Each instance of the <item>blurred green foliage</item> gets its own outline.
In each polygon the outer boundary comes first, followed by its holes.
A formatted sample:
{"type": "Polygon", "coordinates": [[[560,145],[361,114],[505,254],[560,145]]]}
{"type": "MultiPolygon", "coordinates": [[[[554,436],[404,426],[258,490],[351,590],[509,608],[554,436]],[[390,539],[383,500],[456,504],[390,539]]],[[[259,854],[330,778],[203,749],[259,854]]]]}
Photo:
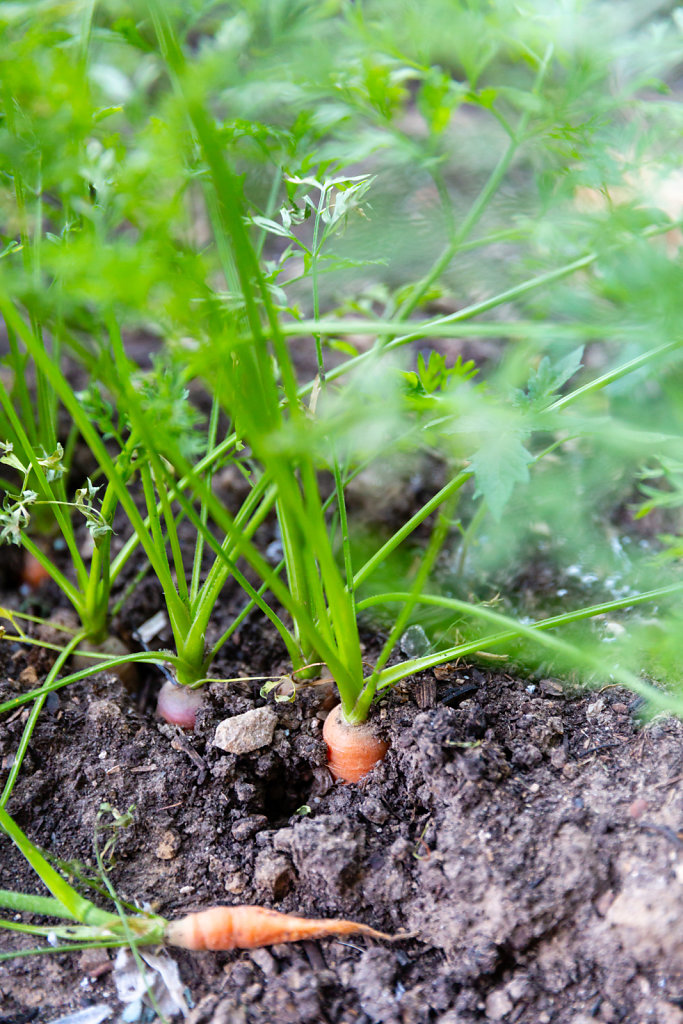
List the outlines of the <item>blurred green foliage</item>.
{"type": "MultiPolygon", "coordinates": [[[[158,440],[192,457],[201,447],[198,414],[181,412],[188,387],[219,388],[211,361],[225,361],[243,324],[243,267],[221,225],[221,197],[186,106],[194,101],[208,113],[224,158],[239,175],[242,208],[273,302],[290,328],[308,317],[319,322],[292,343],[304,386],[324,367],[331,381],[306,425],[288,423],[270,442],[289,457],[310,449],[321,471],[330,468],[330,437],[347,481],[374,459],[406,489],[426,452],[446,478],[467,467],[473,476],[452,514],[453,527],[434,574],[433,586],[463,596],[511,588],[525,566],[549,567],[559,585],[544,583],[532,603],[536,612],[570,597],[591,600],[649,587],[680,572],[682,430],[680,221],[683,205],[680,165],[682,26],[680,10],[662,2],[418,0],[313,3],[306,0],[172,0],[163,6],[187,60],[179,82],[164,63],[150,8],[143,0],[46,0],[1,4],[0,241],[3,293],[12,295],[58,359],[77,357],[92,377],[114,392],[105,325],[113,316],[129,342],[143,332],[168,353],[165,371],[142,368],[134,386],[151,411],[158,394],[158,440]],[[324,318],[351,320],[346,330],[325,331],[324,318]],[[362,360],[355,376],[342,377],[344,359],[362,360]],[[411,331],[411,347],[393,343],[411,331]]],[[[26,417],[25,357],[9,338],[1,372],[26,417]]],[[[412,571],[403,550],[388,557],[399,590],[412,571]]],[[[677,619],[663,616],[661,628],[668,637],[677,619]]],[[[652,649],[653,626],[646,622],[643,644],[652,649]]],[[[367,509],[356,536],[367,536],[367,509]]],[[[378,543],[390,534],[378,520],[378,543]]]]}

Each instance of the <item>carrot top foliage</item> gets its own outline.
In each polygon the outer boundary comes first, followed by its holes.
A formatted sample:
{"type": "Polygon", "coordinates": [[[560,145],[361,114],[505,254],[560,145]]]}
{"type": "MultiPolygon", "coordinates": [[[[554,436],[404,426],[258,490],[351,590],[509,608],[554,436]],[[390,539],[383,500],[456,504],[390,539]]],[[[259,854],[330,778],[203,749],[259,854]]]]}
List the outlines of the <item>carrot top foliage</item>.
{"type": "Polygon", "coordinates": [[[679,707],[674,689],[663,697],[640,678],[643,670],[677,682],[681,435],[679,306],[680,180],[675,149],[681,110],[667,93],[679,58],[676,17],[630,4],[445,3],[254,0],[248,3],[46,2],[1,9],[3,49],[0,313],[6,327],[0,381],[1,539],[31,551],[62,590],[81,620],[72,645],[104,636],[140,557],[156,579],[174,649],[132,657],[165,662],[182,685],[202,687],[219,653],[248,614],[268,618],[298,679],[327,667],[337,683],[346,721],[362,722],[384,690],[415,671],[479,651],[619,677],[659,702],[679,707]],[[508,584],[529,558],[547,564],[559,585],[524,609],[508,584]],[[362,495],[404,491],[422,479],[408,512],[361,513],[362,495]],[[213,631],[214,609],[227,588],[242,595],[241,612],[220,636],[213,631]],[[381,623],[386,637],[371,665],[365,662],[359,631],[363,619],[381,623]],[[664,519],[643,540],[634,523],[656,511],[664,519]],[[628,629],[603,623],[627,608],[628,629]],[[68,558],[54,557],[55,532],[68,558]],[[242,481],[231,496],[220,482],[242,481]]]}

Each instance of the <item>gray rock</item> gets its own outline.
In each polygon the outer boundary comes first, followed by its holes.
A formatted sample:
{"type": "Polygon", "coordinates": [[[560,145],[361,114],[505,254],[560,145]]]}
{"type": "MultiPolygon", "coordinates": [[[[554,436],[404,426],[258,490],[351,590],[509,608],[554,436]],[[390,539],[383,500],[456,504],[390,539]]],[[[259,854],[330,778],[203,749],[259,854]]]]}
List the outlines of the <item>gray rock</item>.
{"type": "Polygon", "coordinates": [[[271,707],[264,706],[224,720],[217,726],[214,738],[214,745],[219,748],[229,753],[238,754],[245,754],[271,744],[277,720],[277,716],[271,707]]]}

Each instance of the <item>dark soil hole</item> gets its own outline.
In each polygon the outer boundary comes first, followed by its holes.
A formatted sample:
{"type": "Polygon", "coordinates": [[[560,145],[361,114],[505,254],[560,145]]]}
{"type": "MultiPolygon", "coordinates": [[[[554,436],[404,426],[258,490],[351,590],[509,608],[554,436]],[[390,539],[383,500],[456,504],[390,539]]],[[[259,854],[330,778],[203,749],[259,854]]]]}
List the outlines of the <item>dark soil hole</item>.
{"type": "Polygon", "coordinates": [[[277,827],[286,824],[299,808],[306,804],[310,796],[313,778],[312,773],[303,766],[296,773],[283,769],[281,773],[275,774],[265,782],[263,789],[263,813],[271,824],[277,827]]]}

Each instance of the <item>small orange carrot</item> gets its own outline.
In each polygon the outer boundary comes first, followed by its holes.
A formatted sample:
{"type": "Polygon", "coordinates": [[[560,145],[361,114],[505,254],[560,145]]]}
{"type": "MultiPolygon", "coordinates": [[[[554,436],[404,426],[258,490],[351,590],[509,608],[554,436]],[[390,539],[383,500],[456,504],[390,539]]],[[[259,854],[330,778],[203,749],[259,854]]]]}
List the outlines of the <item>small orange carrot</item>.
{"type": "Polygon", "coordinates": [[[22,582],[28,586],[33,591],[37,590],[41,584],[50,578],[49,574],[42,564],[31,552],[24,551],[24,560],[21,575],[22,582]]]}
{"type": "Polygon", "coordinates": [[[354,725],[349,724],[344,718],[341,705],[337,705],[330,713],[324,723],[323,736],[327,745],[329,769],[335,779],[341,779],[347,783],[357,781],[367,774],[374,765],[383,759],[389,748],[388,744],[377,737],[371,725],[366,722],[354,725]]]}
{"type": "Polygon", "coordinates": [[[189,914],[182,918],[168,923],[165,935],[167,944],[193,950],[204,950],[225,951],[236,949],[251,949],[265,946],[335,935],[363,934],[375,938],[391,941],[404,935],[392,936],[355,922],[341,919],[309,919],[285,914],[258,906],[241,905],[232,907],[220,906],[189,914]]]}

